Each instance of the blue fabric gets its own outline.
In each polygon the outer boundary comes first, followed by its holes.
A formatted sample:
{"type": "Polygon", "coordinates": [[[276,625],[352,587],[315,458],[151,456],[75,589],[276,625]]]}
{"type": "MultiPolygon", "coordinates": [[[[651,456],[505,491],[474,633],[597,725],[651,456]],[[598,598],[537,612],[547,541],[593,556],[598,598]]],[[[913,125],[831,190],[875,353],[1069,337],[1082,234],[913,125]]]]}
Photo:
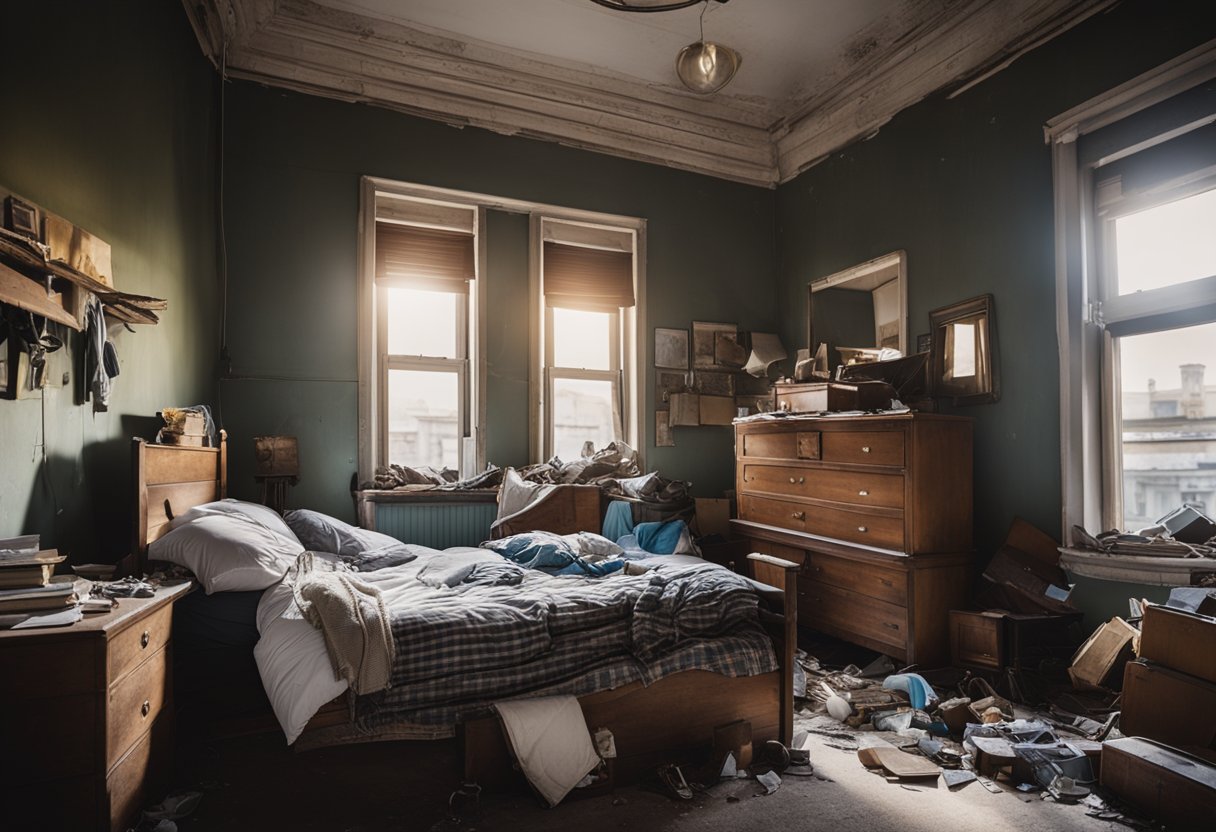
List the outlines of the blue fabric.
{"type": "Polygon", "coordinates": [[[638,524],[634,530],[638,542],[642,549],[655,554],[672,554],[678,546],[686,524],[681,519],[664,522],[652,522],[638,524]]]}
{"type": "Polygon", "coordinates": [[[612,573],[622,568],[625,562],[621,559],[615,558],[592,563],[585,560],[575,548],[563,537],[550,532],[534,531],[482,543],[482,547],[495,552],[501,556],[526,568],[539,570],[553,575],[587,575],[598,577],[612,573]]]}
{"type": "Polygon", "coordinates": [[[935,701],[937,696],[933,689],[925,679],[917,674],[909,673],[888,676],[883,683],[883,689],[901,690],[908,693],[911,705],[914,709],[921,710],[931,701],[935,701]]]}
{"type": "Polygon", "coordinates": [[[610,540],[619,542],[621,538],[634,531],[634,526],[631,503],[619,500],[614,500],[609,503],[603,523],[602,532],[603,536],[610,540]]]}

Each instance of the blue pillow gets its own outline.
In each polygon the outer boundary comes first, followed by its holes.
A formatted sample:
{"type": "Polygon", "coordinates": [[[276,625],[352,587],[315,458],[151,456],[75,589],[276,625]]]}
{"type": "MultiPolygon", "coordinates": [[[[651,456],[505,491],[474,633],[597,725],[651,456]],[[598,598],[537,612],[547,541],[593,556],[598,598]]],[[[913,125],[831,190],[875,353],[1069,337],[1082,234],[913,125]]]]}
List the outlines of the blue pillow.
{"type": "Polygon", "coordinates": [[[593,563],[586,561],[567,538],[548,531],[534,531],[519,534],[500,539],[483,542],[481,546],[497,553],[508,560],[530,569],[535,569],[552,574],[602,576],[621,569],[625,562],[618,558],[593,563]]]}

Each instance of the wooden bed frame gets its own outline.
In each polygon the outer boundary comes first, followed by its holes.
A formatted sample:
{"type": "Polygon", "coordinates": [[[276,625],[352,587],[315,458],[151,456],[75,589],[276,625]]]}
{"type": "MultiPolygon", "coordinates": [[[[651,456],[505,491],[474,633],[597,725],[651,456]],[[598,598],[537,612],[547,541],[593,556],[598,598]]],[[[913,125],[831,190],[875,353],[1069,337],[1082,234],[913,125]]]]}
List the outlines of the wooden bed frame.
{"type": "MultiPolygon", "coordinates": [[[[638,683],[579,697],[589,729],[609,728],[613,732],[619,756],[614,765],[614,780],[625,783],[663,763],[710,749],[715,728],[740,720],[750,721],[753,745],[773,738],[790,744],[793,725],[793,667],[797,639],[796,564],[763,554],[750,554],[746,563],[761,595],[761,623],[773,639],[780,669],[760,676],[732,678],[705,671],[684,671],[645,687],[638,683]]],[[[194,506],[226,497],[226,435],[222,430],[218,449],[154,444],[135,438],[132,448],[135,490],[135,544],[142,566],[146,566],[147,546],[168,531],[169,520],[194,506]]],[[[495,524],[492,534],[496,537],[540,528],[561,534],[601,530],[601,494],[596,486],[561,486],[529,509],[495,524]]],[[[465,777],[490,787],[511,777],[508,752],[496,718],[480,718],[463,723],[465,777]]],[[[345,695],[318,711],[297,743],[311,748],[353,741],[349,736],[331,740],[322,738],[349,718],[345,695]],[[323,739],[309,743],[310,734],[323,739]]]]}

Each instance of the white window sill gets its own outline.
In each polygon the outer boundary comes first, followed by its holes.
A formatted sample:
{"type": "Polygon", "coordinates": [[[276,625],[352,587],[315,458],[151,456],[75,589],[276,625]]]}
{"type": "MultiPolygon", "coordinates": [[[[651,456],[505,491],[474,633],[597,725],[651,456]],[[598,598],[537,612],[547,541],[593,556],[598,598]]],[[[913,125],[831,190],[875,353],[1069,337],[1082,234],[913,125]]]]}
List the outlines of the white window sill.
{"type": "Polygon", "coordinates": [[[1203,558],[1140,557],[1061,547],[1060,566],[1071,575],[1104,580],[1160,586],[1190,586],[1194,584],[1192,577],[1195,573],[1216,573],[1216,560],[1203,558]]]}

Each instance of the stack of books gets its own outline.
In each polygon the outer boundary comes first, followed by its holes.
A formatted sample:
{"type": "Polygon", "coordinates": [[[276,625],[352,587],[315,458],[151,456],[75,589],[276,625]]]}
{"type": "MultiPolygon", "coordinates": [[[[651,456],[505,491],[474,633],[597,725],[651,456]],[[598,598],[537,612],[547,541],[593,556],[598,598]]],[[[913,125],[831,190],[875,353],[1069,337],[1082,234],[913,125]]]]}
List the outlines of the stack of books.
{"type": "Polygon", "coordinates": [[[66,559],[54,549],[40,550],[38,535],[31,535],[17,538],[0,539],[0,616],[42,614],[74,606],[78,600],[75,590],[73,576],[53,576],[55,565],[66,559]]]}

